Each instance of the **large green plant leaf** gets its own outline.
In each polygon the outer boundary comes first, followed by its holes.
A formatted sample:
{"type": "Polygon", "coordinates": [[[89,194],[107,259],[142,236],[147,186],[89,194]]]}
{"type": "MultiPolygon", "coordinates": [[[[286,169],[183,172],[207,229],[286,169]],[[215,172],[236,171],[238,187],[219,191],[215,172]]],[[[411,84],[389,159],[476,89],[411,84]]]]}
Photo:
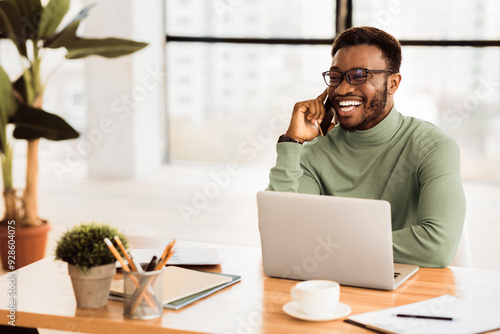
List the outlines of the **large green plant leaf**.
{"type": "Polygon", "coordinates": [[[58,116],[47,112],[43,110],[22,105],[18,109],[14,118],[15,128],[13,135],[15,138],[20,139],[31,140],[41,138],[58,141],[58,140],[73,139],[78,137],[79,133],[71,127],[68,123],[58,116]]]}
{"type": "Polygon", "coordinates": [[[67,47],[68,51],[66,58],[71,59],[77,59],[86,57],[92,55],[97,55],[109,58],[119,57],[133,53],[147,46],[149,43],[137,42],[132,40],[116,38],[93,39],[79,38],[75,40],[67,47]]]}
{"type": "Polygon", "coordinates": [[[0,34],[7,36],[16,46],[20,54],[26,57],[27,56],[26,41],[22,33],[21,18],[20,14],[12,4],[8,2],[4,1],[0,1],[0,34]]]}
{"type": "Polygon", "coordinates": [[[21,18],[21,31],[22,35],[27,39],[36,39],[38,35],[38,31],[39,25],[43,10],[40,0],[3,0],[9,3],[15,7],[21,18]]]}
{"type": "Polygon", "coordinates": [[[13,95],[12,88],[9,77],[7,75],[2,66],[0,66],[0,152],[4,154],[7,145],[6,140],[6,126],[10,119],[14,114],[17,108],[17,104],[13,95]]]}
{"type": "Polygon", "coordinates": [[[81,38],[76,35],[81,20],[87,16],[92,6],[92,5],[81,10],[77,16],[63,29],[59,32],[48,37],[44,43],[44,47],[51,48],[56,48],[65,47],[68,51],[66,58],[71,59],[77,59],[86,57],[92,55],[96,55],[111,58],[119,57],[133,53],[143,48],[148,45],[147,43],[132,41],[134,40],[115,38],[105,38],[101,39],[93,38],[81,38]]]}
{"type": "Polygon", "coordinates": [[[41,16],[39,28],[38,33],[38,38],[44,38],[54,33],[66,14],[69,9],[71,0],[51,0],[44,8],[41,16]]]}
{"type": "Polygon", "coordinates": [[[79,20],[74,21],[68,25],[60,32],[47,38],[44,44],[44,47],[54,49],[62,47],[67,47],[65,46],[70,45],[75,38],[77,29],[78,29],[80,22],[79,20]]]}
{"type": "Polygon", "coordinates": [[[84,8],[59,32],[48,37],[44,43],[44,47],[51,48],[57,48],[64,47],[70,44],[76,38],[76,32],[78,28],[81,21],[88,16],[90,9],[95,5],[93,4],[84,8]]]}

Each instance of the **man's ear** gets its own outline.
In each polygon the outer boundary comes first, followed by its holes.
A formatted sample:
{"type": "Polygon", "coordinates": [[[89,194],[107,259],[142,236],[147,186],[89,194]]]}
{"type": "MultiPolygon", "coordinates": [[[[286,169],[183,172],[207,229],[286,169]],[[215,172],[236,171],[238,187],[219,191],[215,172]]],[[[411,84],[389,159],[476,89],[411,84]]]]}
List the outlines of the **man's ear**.
{"type": "Polygon", "coordinates": [[[387,87],[389,95],[390,94],[394,94],[397,90],[402,79],[402,77],[400,73],[396,73],[391,75],[388,81],[388,87],[387,87]]]}

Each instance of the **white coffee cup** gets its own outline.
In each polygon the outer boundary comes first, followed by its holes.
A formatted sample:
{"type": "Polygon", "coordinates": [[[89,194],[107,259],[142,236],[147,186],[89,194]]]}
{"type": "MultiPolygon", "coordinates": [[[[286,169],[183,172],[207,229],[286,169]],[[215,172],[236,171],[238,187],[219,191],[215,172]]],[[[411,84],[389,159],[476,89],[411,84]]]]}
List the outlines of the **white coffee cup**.
{"type": "Polygon", "coordinates": [[[315,316],[332,315],[339,301],[340,287],[337,282],[326,280],[310,280],[297,283],[294,287],[291,288],[291,295],[295,302],[297,302],[303,313],[310,316],[315,316]]]}

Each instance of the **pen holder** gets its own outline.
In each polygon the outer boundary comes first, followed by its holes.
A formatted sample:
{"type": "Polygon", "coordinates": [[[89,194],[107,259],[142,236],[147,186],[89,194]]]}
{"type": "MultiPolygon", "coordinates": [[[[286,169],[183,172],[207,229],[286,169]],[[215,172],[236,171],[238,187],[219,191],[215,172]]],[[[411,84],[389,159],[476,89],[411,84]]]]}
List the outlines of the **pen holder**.
{"type": "Polygon", "coordinates": [[[124,316],[127,318],[147,320],[157,318],[161,316],[163,312],[162,292],[162,276],[164,268],[156,271],[132,272],[124,272],[124,301],[123,305],[124,309],[124,316]]]}

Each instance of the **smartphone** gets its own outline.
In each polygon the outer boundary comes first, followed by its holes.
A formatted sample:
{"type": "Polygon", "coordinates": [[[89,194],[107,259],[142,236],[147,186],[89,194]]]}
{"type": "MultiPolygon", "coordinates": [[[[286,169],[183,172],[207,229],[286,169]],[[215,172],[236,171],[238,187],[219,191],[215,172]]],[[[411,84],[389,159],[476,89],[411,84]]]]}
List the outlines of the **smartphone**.
{"type": "Polygon", "coordinates": [[[327,96],[325,103],[325,116],[322,122],[319,127],[321,136],[325,136],[326,135],[328,131],[333,119],[334,119],[335,113],[334,109],[329,97],[327,96]]]}

